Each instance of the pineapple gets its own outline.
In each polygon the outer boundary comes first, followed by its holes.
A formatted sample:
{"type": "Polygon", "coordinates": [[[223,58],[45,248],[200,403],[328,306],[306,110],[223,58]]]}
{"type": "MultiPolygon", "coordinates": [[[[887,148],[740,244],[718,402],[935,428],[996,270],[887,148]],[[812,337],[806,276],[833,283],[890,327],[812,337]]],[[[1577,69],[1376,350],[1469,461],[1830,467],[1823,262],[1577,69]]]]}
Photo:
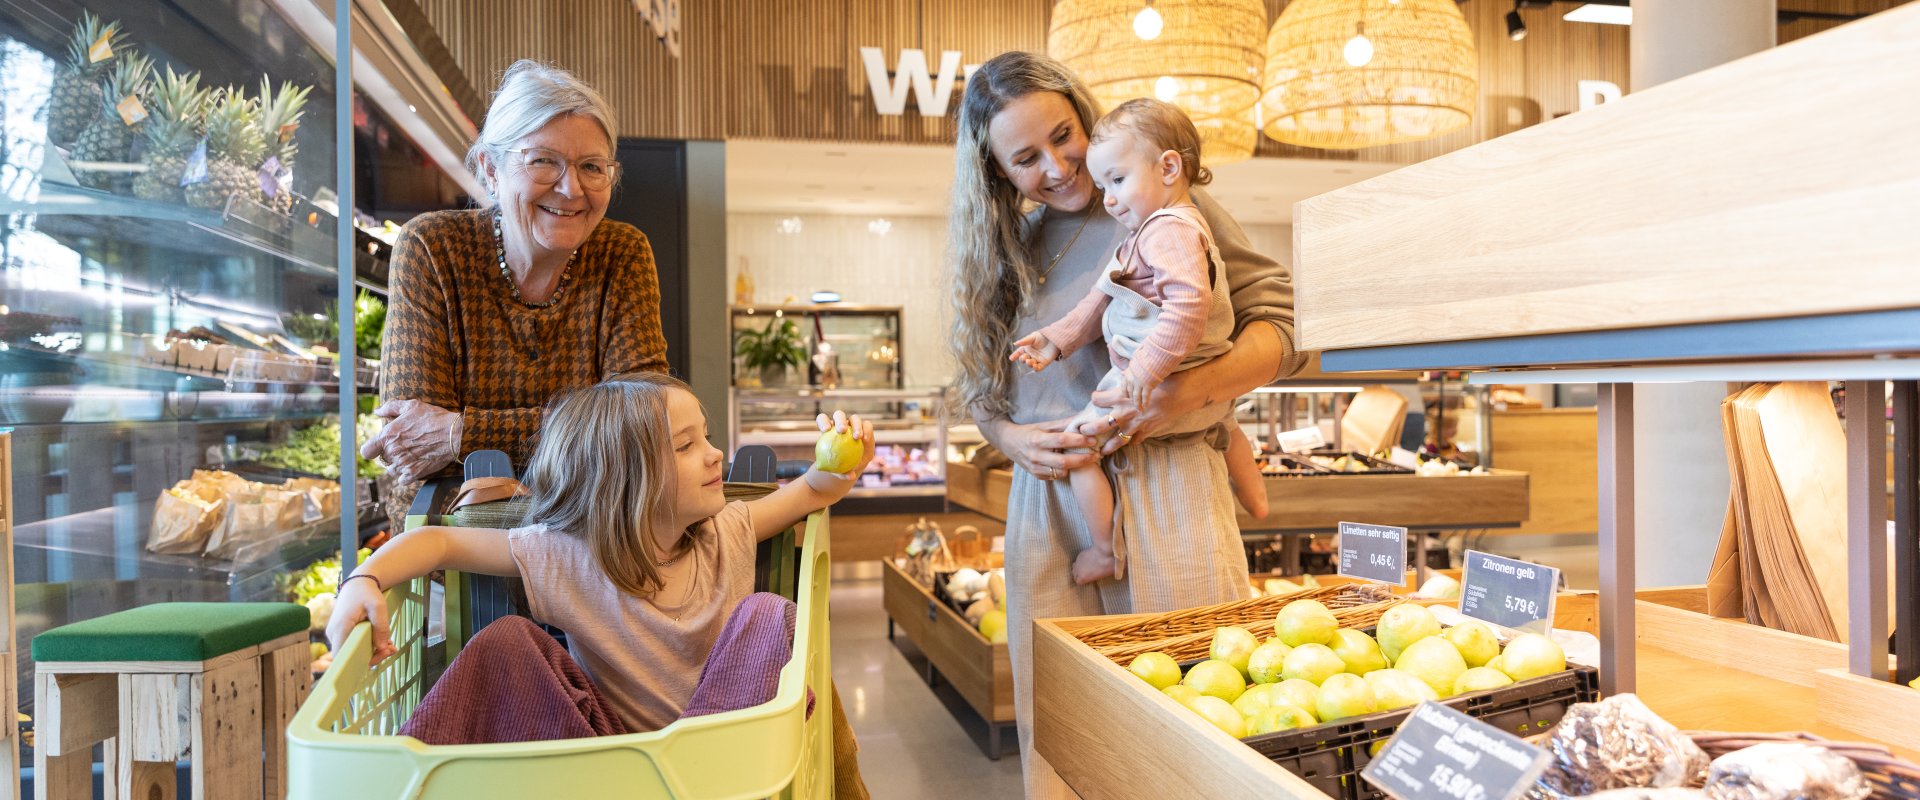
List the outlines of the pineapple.
{"type": "Polygon", "coordinates": [[[72,144],[96,116],[103,94],[100,83],[112,70],[126,44],[126,37],[118,21],[104,22],[90,12],[84,12],[68,42],[68,61],[57,73],[51,89],[49,115],[49,142],[63,146],[72,144]],[[116,56],[96,63],[89,63],[89,53],[93,43],[104,35],[116,56]]]}
{"type": "Polygon", "coordinates": [[[211,209],[224,208],[229,196],[240,192],[251,198],[258,193],[257,169],[264,157],[266,144],[258,124],[259,112],[256,101],[245,97],[241,89],[230,87],[221,92],[207,109],[205,117],[207,144],[207,173],[204,179],[185,187],[185,199],[190,206],[211,209]]]}
{"type": "Polygon", "coordinates": [[[189,155],[200,138],[205,107],[211,98],[212,90],[201,87],[199,73],[177,74],[168,66],[165,76],[154,87],[151,115],[145,126],[147,147],[142,162],[148,170],[134,179],[132,187],[134,195],[143,199],[178,203],[185,202],[180,184],[189,155]]]}
{"type": "MultiPolygon", "coordinates": [[[[294,136],[300,122],[311,87],[297,88],[291,83],[283,84],[279,93],[275,93],[270,79],[263,78],[259,100],[260,116],[259,127],[265,146],[263,158],[277,158],[281,166],[288,170],[293,168],[298,149],[294,136]]],[[[279,196],[271,204],[275,207],[290,208],[291,197],[279,196]]]]}
{"type": "MultiPolygon", "coordinates": [[[[154,72],[151,60],[143,55],[131,55],[119,59],[103,87],[103,97],[96,107],[96,115],[74,144],[73,156],[76,160],[91,162],[125,162],[130,160],[130,149],[135,136],[146,123],[126,124],[116,107],[128,94],[137,97],[145,104],[151,99],[151,86],[154,72]]],[[[130,177],[122,173],[86,171],[80,174],[81,183],[91,187],[121,189],[130,183],[130,177]]]]}

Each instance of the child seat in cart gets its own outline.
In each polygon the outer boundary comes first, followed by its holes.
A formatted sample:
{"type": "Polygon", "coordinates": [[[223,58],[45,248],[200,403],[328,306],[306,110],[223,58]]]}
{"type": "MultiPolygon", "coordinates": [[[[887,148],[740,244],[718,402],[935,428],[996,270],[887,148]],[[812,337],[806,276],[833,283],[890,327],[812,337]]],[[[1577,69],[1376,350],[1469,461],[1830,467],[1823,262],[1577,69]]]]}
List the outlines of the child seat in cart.
{"type": "MultiPolygon", "coordinates": [[[[427,632],[428,581],[422,578],[387,591],[395,656],[370,667],[371,627],[363,622],[346,638],[289,727],[289,783],[293,800],[329,800],[336,797],[460,800],[477,797],[609,797],[720,800],[728,798],[824,798],[832,795],[831,697],[827,605],[829,537],[826,510],[759,545],[755,590],[781,594],[797,602],[793,658],[781,669],[774,699],[746,709],[680,720],[652,733],[511,744],[431,746],[396,733],[430,689],[432,648],[443,647],[448,661],[472,632],[511,610],[499,600],[510,594],[494,580],[448,573],[445,643],[429,646],[427,632]],[[811,717],[807,714],[809,690],[819,700],[811,717]]],[[[735,500],[771,490],[775,463],[767,447],[749,446],[738,450],[728,475],[728,497],[735,500]]],[[[468,457],[465,478],[511,475],[503,453],[485,452],[468,457]]],[[[453,518],[426,514],[437,498],[417,498],[404,528],[453,523],[453,518]]],[[[452,488],[428,484],[422,495],[452,488]]]]}

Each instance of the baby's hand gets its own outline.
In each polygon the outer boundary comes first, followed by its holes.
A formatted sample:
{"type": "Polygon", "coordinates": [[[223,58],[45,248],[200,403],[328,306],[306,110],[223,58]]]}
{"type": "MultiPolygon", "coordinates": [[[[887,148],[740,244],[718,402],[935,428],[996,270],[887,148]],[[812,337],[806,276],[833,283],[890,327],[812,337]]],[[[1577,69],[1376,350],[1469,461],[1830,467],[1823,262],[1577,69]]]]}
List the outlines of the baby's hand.
{"type": "Polygon", "coordinates": [[[1129,372],[1123,372],[1120,389],[1126,398],[1137,408],[1146,408],[1157,385],[1134,376],[1129,372]]]}
{"type": "Polygon", "coordinates": [[[1038,331],[1015,341],[1015,351],[1010,355],[1010,360],[1023,363],[1035,372],[1041,372],[1059,357],[1059,349],[1038,331]]]}

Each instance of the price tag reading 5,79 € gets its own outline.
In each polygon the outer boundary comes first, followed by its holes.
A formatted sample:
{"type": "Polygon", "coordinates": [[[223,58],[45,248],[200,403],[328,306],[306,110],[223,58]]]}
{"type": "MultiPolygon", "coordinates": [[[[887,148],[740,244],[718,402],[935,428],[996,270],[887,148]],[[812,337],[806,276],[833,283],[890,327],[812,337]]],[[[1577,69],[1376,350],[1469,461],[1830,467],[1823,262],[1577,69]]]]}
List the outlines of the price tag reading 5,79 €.
{"type": "Polygon", "coordinates": [[[1338,574],[1383,583],[1403,586],[1407,585],[1405,562],[1407,535],[1407,528],[1346,522],[1339,522],[1338,527],[1338,574]]]}
{"type": "Polygon", "coordinates": [[[1428,701],[1416,706],[1391,740],[1361,773],[1364,778],[1398,800],[1505,800],[1520,796],[1545,768],[1549,759],[1545,751],[1514,736],[1436,702],[1428,701]]]}
{"type": "Polygon", "coordinates": [[[1465,553],[1459,609],[1463,615],[1515,630],[1544,634],[1550,632],[1559,580],[1559,571],[1555,568],[1469,550],[1465,553]]]}

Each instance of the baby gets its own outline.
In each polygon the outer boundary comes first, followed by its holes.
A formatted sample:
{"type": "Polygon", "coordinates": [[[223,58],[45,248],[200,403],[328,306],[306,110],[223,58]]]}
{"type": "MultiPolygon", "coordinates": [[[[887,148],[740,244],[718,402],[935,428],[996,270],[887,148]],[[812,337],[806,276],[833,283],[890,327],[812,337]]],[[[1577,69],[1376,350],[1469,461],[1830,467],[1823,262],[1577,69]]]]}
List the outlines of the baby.
{"type": "MultiPolygon", "coordinates": [[[[1172,374],[1220,356],[1232,347],[1233,315],[1225,273],[1209,227],[1193,203],[1189,190],[1212,179],[1199,160],[1200,139],[1194,125],[1176,106],[1144,97],[1123,103],[1094,125],[1085,164],[1104,193],[1104,208],[1131,231],[1091,292],[1062,319],[1016,341],[1011,358],[1038,372],[1097,338],[1105,337],[1112,366],[1095,391],[1120,388],[1135,408],[1146,408],[1156,388],[1172,374]]],[[[1082,584],[1124,575],[1124,548],[1116,545],[1113,489],[1097,462],[1071,471],[1067,477],[1092,534],[1093,547],[1077,555],[1072,569],[1075,582],[1082,584]]],[[[1266,515],[1265,487],[1249,443],[1231,421],[1231,409],[1214,405],[1180,417],[1154,435],[1195,433],[1219,426],[1227,429],[1227,466],[1236,496],[1256,519],[1266,515]]],[[[1096,421],[1106,419],[1112,410],[1091,403],[1069,423],[1069,430],[1083,433],[1096,421]]]]}

